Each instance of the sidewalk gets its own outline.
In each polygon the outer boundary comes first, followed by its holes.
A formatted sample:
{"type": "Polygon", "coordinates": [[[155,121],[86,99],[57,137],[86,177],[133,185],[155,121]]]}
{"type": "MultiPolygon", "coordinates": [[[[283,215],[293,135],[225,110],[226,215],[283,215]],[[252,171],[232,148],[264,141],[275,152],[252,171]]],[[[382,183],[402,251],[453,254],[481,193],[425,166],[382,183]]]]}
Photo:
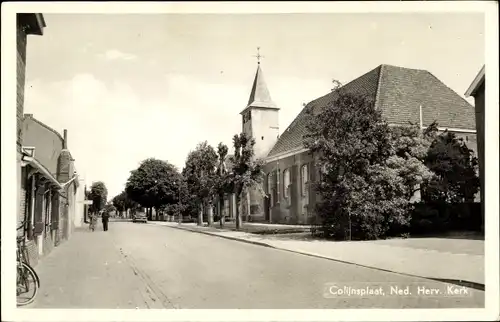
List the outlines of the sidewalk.
{"type": "Polygon", "coordinates": [[[434,238],[402,239],[371,241],[342,242],[319,240],[296,240],[282,236],[271,236],[257,235],[244,232],[218,229],[211,227],[200,227],[195,224],[181,224],[170,222],[151,222],[152,224],[163,225],[174,228],[187,230],[250,243],[327,259],[398,273],[433,279],[445,280],[449,282],[477,288],[484,288],[485,279],[484,270],[484,241],[478,240],[459,240],[434,238]],[[460,247],[453,247],[457,242],[460,247]],[[428,247],[432,245],[437,247],[428,247]]]}
{"type": "Polygon", "coordinates": [[[111,236],[102,230],[100,222],[95,232],[91,232],[83,228],[76,231],[68,241],[55,248],[47,257],[43,258],[35,268],[41,280],[41,288],[34,303],[25,308],[77,308],[84,309],[114,308],[123,309],[146,308],[156,308],[154,302],[149,298],[147,286],[135,272],[132,265],[128,262],[127,258],[120,253],[114,245],[111,236]]]}

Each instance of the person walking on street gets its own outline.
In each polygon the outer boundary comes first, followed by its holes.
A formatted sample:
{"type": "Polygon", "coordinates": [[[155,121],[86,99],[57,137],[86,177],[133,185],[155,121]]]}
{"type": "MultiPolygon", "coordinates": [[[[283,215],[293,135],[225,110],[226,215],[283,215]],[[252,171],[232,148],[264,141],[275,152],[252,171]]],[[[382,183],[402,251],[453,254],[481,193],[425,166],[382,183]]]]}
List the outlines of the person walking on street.
{"type": "Polygon", "coordinates": [[[104,211],[102,214],[102,219],[103,229],[104,231],[108,231],[109,214],[107,211],[104,211]]]}
{"type": "Polygon", "coordinates": [[[97,220],[97,215],[93,213],[91,213],[90,216],[90,220],[89,229],[92,231],[94,231],[96,226],[97,220]]]}

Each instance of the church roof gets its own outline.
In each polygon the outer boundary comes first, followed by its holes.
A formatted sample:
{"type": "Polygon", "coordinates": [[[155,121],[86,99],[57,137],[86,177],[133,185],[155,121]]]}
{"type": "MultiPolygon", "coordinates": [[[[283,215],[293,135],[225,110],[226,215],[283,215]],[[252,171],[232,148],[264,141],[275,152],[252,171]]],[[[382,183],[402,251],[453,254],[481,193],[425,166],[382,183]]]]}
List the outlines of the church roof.
{"type": "Polygon", "coordinates": [[[268,157],[274,156],[303,147],[303,136],[306,132],[307,112],[311,110],[316,113],[336,99],[340,93],[347,93],[365,95],[374,100],[376,109],[381,109],[383,117],[391,124],[398,124],[419,123],[419,107],[422,106],[422,117],[424,126],[430,125],[434,121],[438,122],[438,127],[475,130],[475,116],[474,107],[458,94],[448,87],[432,74],[425,70],[411,69],[388,65],[381,65],[348,83],[336,90],[308,103],[284,132],[269,153],[268,157]]]}
{"type": "Polygon", "coordinates": [[[266,83],[264,79],[262,70],[259,62],[257,69],[252,88],[246,109],[250,107],[265,108],[269,108],[278,109],[276,105],[272,100],[266,83]]]}

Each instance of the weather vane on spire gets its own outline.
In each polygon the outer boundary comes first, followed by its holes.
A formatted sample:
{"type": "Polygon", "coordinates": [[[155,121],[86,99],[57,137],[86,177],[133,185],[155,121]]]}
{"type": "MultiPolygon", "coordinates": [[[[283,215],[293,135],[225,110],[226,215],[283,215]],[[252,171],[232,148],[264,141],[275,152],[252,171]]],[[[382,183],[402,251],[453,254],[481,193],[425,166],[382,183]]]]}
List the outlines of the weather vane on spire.
{"type": "Polygon", "coordinates": [[[256,56],[258,63],[259,65],[260,63],[260,59],[265,57],[261,55],[260,54],[260,47],[257,47],[257,55],[254,55],[255,58],[256,56]]]}

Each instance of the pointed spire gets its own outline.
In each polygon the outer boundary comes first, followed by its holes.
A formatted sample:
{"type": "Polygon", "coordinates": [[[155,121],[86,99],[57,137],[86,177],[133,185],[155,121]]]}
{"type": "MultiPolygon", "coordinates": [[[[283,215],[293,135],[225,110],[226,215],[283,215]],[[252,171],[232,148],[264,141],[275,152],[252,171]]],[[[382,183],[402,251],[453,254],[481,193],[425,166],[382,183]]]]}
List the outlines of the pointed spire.
{"type": "Polygon", "coordinates": [[[260,63],[259,61],[255,77],[249,99],[247,107],[251,107],[272,108],[277,109],[276,104],[272,100],[268,89],[265,81],[263,75],[260,63]]]}

